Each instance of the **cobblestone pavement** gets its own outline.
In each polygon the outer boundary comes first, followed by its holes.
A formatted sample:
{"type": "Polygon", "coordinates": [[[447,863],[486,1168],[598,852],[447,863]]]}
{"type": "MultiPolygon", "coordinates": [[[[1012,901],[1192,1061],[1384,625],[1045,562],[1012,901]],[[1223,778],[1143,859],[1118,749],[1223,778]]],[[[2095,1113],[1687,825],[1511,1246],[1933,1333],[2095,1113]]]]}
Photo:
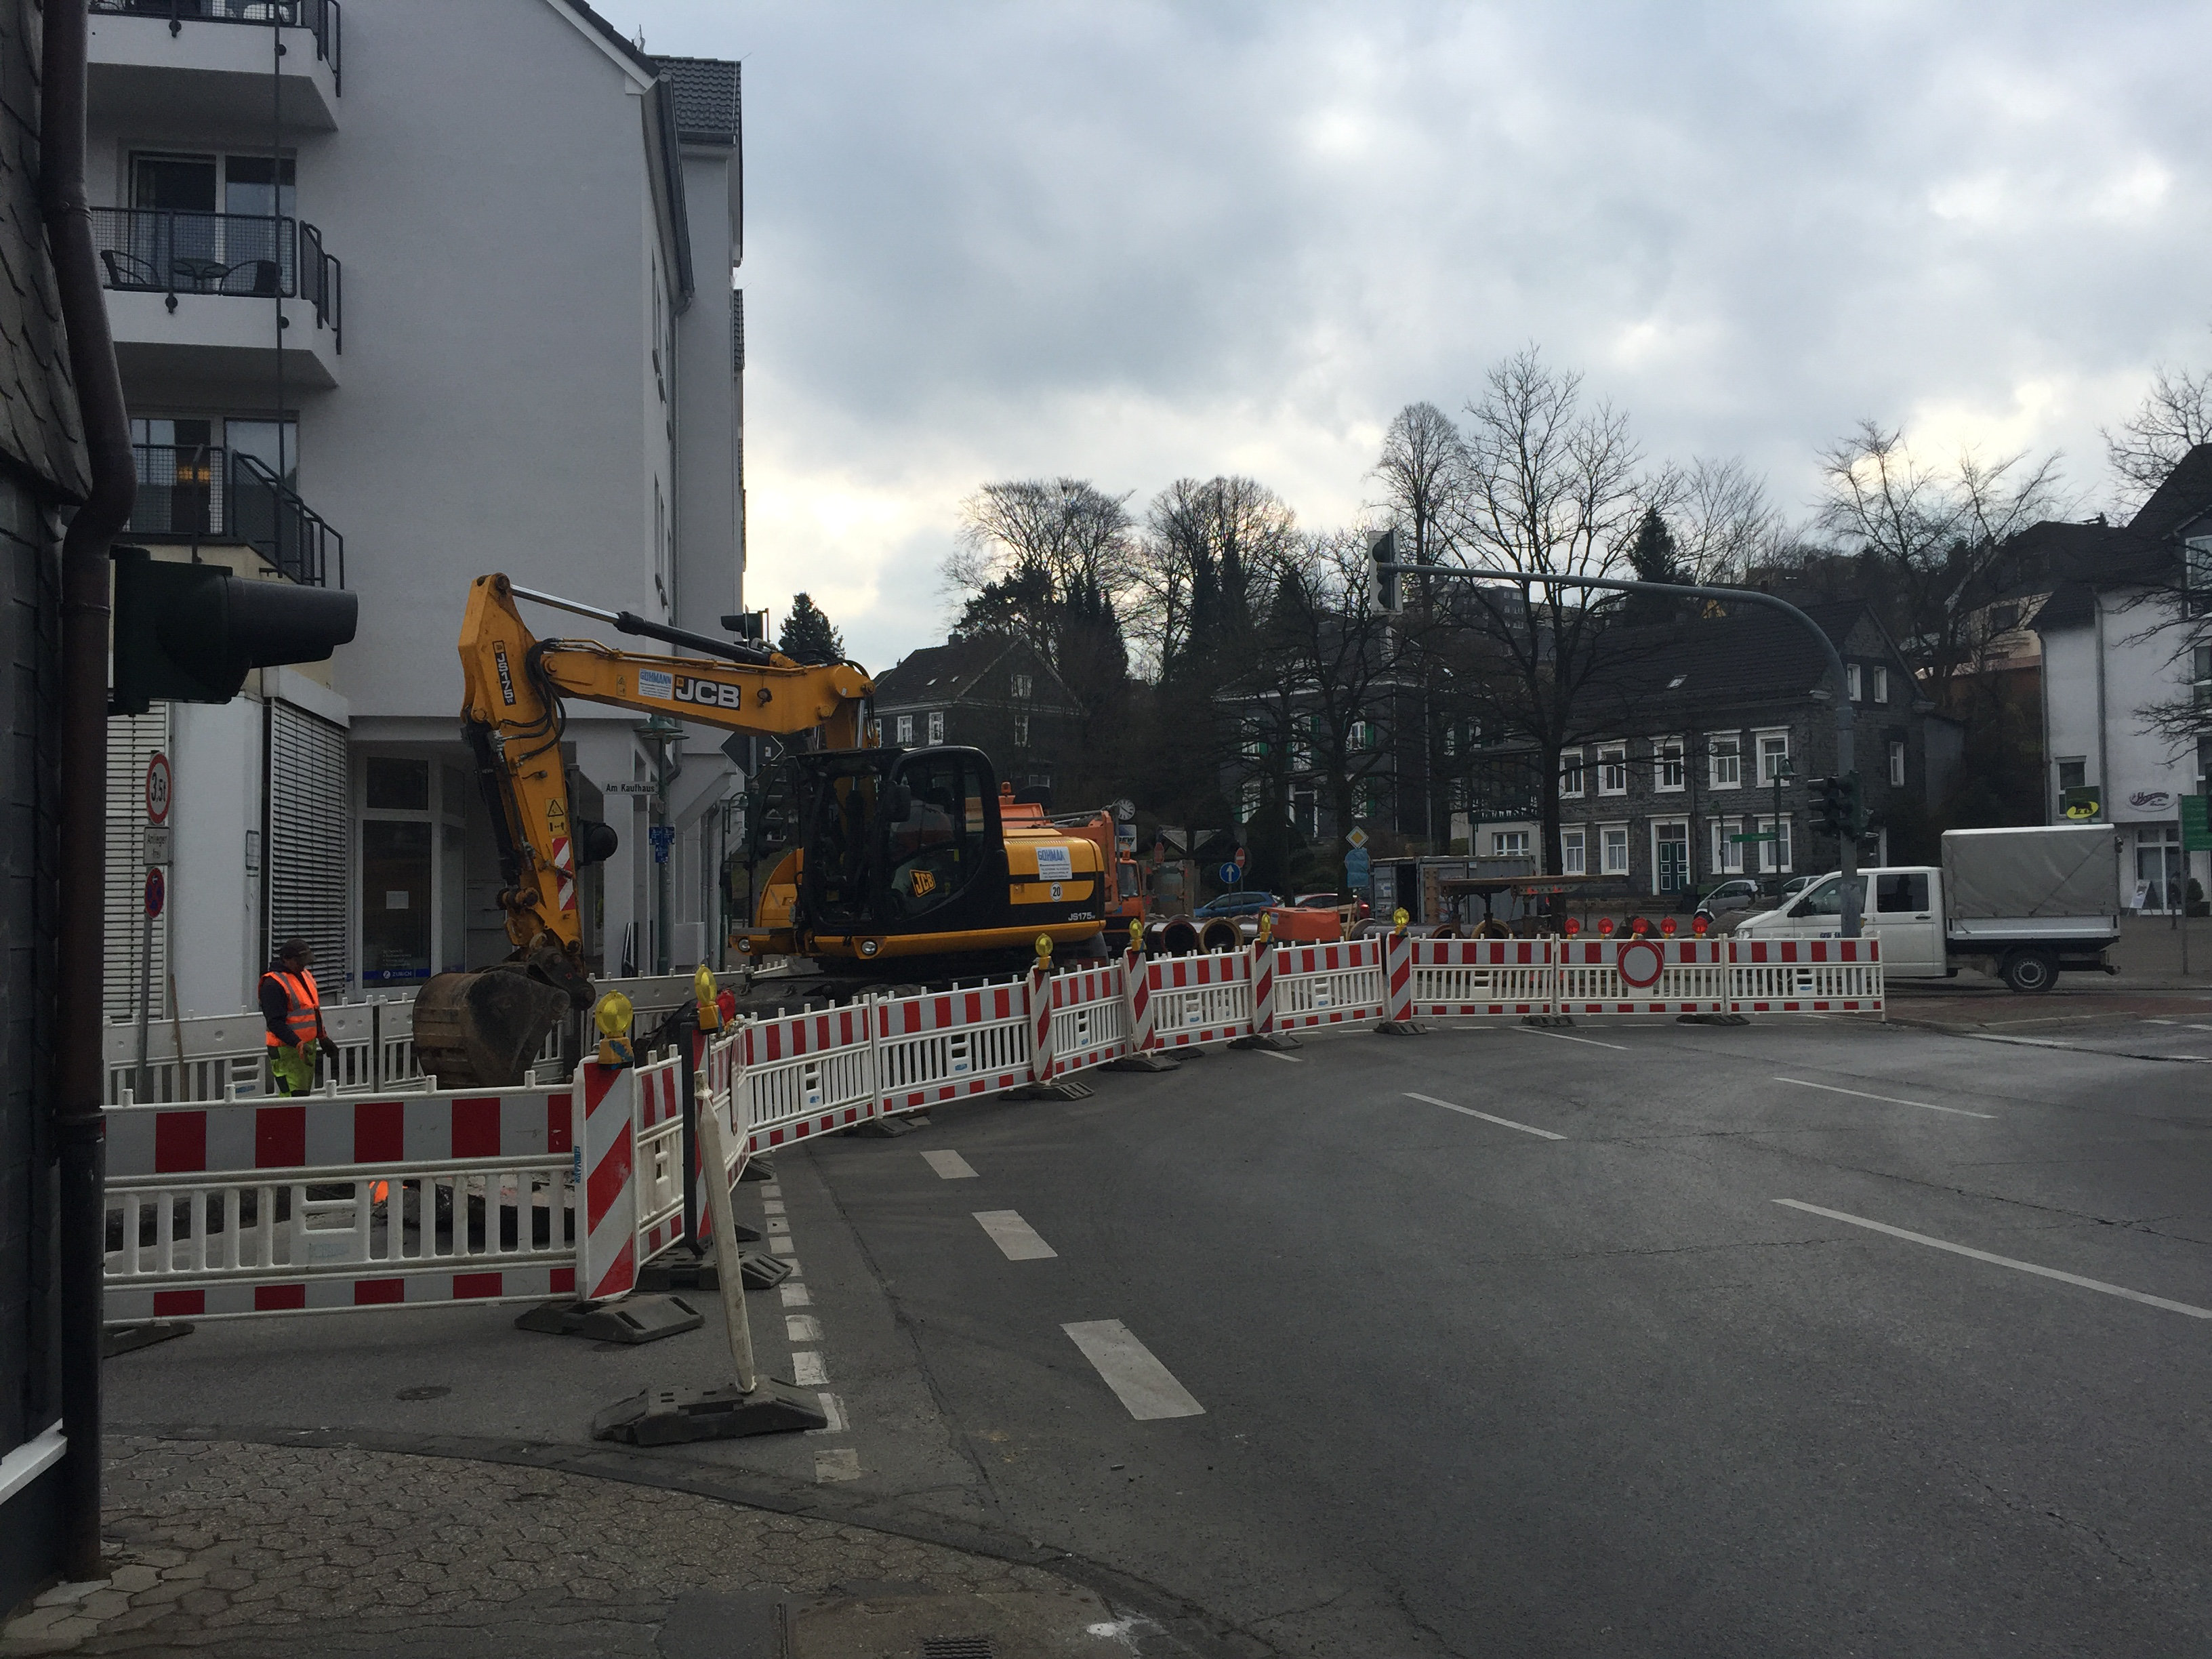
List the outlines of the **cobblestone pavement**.
{"type": "Polygon", "coordinates": [[[97,1585],[58,1587],[4,1626],[0,1656],[49,1653],[235,1655],[244,1659],[311,1655],[726,1655],[743,1659],[752,1651],[739,1629],[747,1616],[773,1620],[773,1600],[849,1595],[1058,1596],[1105,1611],[1092,1595],[1051,1573],[890,1534],[614,1480],[490,1462],[358,1449],[118,1437],[112,1440],[106,1527],[113,1576],[97,1585]]]}

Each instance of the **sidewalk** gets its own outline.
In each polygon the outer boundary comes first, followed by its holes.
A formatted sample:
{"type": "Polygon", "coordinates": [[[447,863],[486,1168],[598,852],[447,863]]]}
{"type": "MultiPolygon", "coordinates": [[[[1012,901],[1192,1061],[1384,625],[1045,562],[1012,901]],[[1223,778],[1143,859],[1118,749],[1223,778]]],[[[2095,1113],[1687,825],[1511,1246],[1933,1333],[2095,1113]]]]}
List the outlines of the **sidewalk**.
{"type": "Polygon", "coordinates": [[[0,1658],[50,1653],[441,1659],[459,1652],[495,1659],[634,1655],[661,1659],[848,1659],[927,1651],[933,1640],[986,1638],[987,1644],[940,1650],[1016,1659],[1027,1656],[1188,1652],[1085,1589],[1042,1569],[807,1516],[774,1512],[646,1485],[471,1458],[211,1439],[117,1438],[109,1441],[108,1579],[51,1590],[0,1631],[0,1658]]]}

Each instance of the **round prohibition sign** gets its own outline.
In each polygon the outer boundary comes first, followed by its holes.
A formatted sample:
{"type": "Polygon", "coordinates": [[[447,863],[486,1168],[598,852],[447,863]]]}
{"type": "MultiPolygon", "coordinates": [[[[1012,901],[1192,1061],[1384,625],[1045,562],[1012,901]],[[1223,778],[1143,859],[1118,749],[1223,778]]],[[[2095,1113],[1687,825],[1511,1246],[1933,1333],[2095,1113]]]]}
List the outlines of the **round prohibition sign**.
{"type": "Polygon", "coordinates": [[[1618,960],[1619,970],[1624,983],[1637,989],[1648,989],[1657,982],[1664,968],[1664,956],[1661,948],[1651,941],[1638,939],[1621,946],[1618,960]]]}
{"type": "Polygon", "coordinates": [[[144,781],[144,799],[148,822],[158,825],[166,823],[173,800],[173,780],[171,764],[165,753],[156,751],[149,759],[144,781]]]}

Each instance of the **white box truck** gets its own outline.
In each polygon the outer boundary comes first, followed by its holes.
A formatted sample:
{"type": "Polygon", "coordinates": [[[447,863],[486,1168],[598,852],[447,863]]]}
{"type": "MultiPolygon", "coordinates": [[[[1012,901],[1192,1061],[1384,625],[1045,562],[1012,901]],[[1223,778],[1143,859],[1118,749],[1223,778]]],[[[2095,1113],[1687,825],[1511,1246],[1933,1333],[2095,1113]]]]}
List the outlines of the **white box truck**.
{"type": "MultiPolygon", "coordinates": [[[[1965,966],[1996,975],[2016,992],[2047,992],[2060,971],[2114,971],[2104,953],[2118,939],[2120,834],[2108,824],[1946,831],[1941,866],[1885,866],[1860,872],[1863,933],[1879,939],[1886,978],[1947,978],[1965,966]]],[[[1773,911],[1748,918],[1735,928],[1736,938],[1833,937],[1839,930],[1843,893],[1840,875],[1831,872],[1773,911]]]]}

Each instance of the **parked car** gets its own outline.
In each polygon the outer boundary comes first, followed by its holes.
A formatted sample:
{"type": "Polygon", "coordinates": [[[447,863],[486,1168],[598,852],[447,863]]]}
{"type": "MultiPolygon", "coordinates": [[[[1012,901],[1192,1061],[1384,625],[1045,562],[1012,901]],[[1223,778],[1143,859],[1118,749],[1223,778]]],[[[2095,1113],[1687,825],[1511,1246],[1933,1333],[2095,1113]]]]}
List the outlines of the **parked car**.
{"type": "Polygon", "coordinates": [[[1296,907],[1341,909],[1349,906],[1355,909],[1354,921],[1365,920],[1371,913],[1370,905],[1364,900],[1329,890],[1308,893],[1296,896],[1291,902],[1296,907]]]}
{"type": "Polygon", "coordinates": [[[1762,893],[1759,882],[1751,878],[1739,878],[1723,881],[1712,888],[1696,905],[1694,913],[1706,916],[1710,922],[1729,914],[1765,908],[1770,902],[1762,893]]]}
{"type": "Polygon", "coordinates": [[[1808,873],[1794,877],[1784,882],[1779,890],[1778,902],[1786,905],[1789,901],[1794,898],[1816,878],[1814,875],[1808,873]]]}
{"type": "Polygon", "coordinates": [[[1249,915],[1279,905],[1282,902],[1278,896],[1262,890],[1238,890],[1223,894],[1197,908],[1191,915],[1200,920],[1249,915]]]}

